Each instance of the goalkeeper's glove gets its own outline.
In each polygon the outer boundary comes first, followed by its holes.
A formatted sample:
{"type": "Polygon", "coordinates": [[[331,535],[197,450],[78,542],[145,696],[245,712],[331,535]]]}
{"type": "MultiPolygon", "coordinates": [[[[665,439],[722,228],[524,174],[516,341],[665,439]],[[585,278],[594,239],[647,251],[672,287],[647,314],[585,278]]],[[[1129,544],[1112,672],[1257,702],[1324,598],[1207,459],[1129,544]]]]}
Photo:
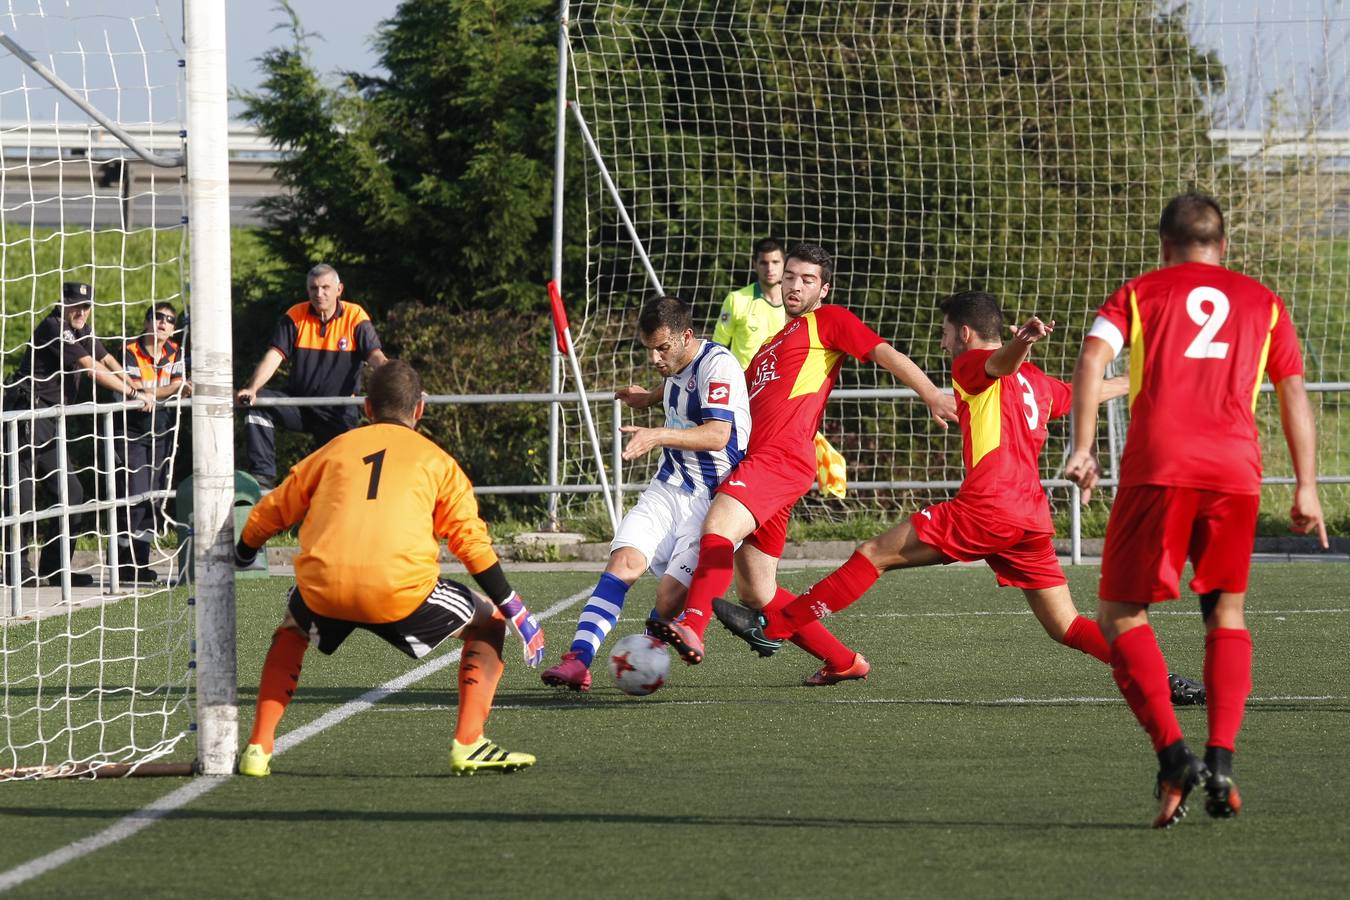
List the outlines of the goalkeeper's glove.
{"type": "Polygon", "coordinates": [[[523,603],[516,592],[512,591],[506,599],[497,605],[515,633],[522,640],[524,663],[531,668],[537,667],[543,660],[545,655],[545,634],[535,617],[523,603]]]}
{"type": "Polygon", "coordinates": [[[259,550],[248,545],[240,538],[237,542],[234,549],[234,562],[236,569],[247,569],[255,563],[259,550]]]}

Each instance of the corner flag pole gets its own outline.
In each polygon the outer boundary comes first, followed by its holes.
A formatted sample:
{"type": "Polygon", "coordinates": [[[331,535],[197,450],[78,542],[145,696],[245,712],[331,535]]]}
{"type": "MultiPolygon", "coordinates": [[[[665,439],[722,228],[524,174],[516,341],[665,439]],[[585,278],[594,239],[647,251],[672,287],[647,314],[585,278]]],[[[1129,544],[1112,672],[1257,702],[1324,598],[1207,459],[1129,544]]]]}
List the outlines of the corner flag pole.
{"type": "Polygon", "coordinates": [[[551,279],[548,283],[548,291],[558,349],[567,356],[581,399],[580,406],[596,461],[604,499],[613,530],[617,531],[619,522],[606,471],[603,455],[591,411],[580,367],[573,344],[569,325],[558,282],[551,279]]]}

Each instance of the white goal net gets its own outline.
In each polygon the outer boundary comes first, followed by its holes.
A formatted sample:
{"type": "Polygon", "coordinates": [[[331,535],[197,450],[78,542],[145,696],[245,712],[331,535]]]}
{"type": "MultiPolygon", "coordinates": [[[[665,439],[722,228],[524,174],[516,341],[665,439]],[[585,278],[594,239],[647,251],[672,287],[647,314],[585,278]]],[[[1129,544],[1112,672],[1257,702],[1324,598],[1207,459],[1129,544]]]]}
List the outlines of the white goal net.
{"type": "MultiPolygon", "coordinates": [[[[1060,323],[1053,340],[1038,346],[1034,359],[1051,374],[1068,379],[1092,311],[1124,280],[1157,264],[1156,219],[1169,196],[1191,188],[1215,193],[1230,215],[1231,264],[1270,283],[1287,299],[1305,342],[1309,382],[1344,382],[1350,283],[1350,116],[1345,7],[1307,0],[1276,4],[1225,0],[1091,0],[874,2],[765,4],[739,0],[570,3],[568,95],[583,114],[665,290],[694,303],[703,335],[709,336],[724,295],[753,281],[750,246],[760,236],[821,243],[837,257],[836,297],[942,383],[950,369],[939,348],[939,301],[953,291],[979,287],[999,295],[1011,320],[1034,313],[1060,323]]],[[[566,285],[589,385],[596,389],[654,379],[634,338],[635,311],[652,289],[595,164],[572,132],[568,161],[579,189],[568,196],[567,247],[585,247],[585,282],[566,285]]],[[[823,430],[848,460],[850,489],[847,501],[808,499],[804,518],[903,508],[946,496],[962,475],[958,433],[938,433],[914,400],[873,398],[840,391],[828,407],[823,430]]],[[[1343,393],[1316,393],[1324,474],[1350,476],[1343,393]]],[[[1262,403],[1268,475],[1289,473],[1269,394],[1262,403]]],[[[895,388],[890,376],[875,367],[847,364],[839,384],[844,389],[895,388]]],[[[1053,478],[1062,462],[1067,428],[1056,428],[1044,458],[1044,476],[1053,478]]],[[[1350,518],[1343,488],[1325,491],[1331,517],[1350,518]]],[[[1265,508],[1282,516],[1288,489],[1270,487],[1265,508]]],[[[568,451],[583,481],[586,453],[580,441],[568,451]]],[[[1055,488],[1056,513],[1067,513],[1068,489],[1055,488]]]]}
{"type": "Polygon", "coordinates": [[[93,375],[81,367],[82,356],[145,377],[147,390],[182,377],[188,317],[185,310],[186,198],[183,167],[151,166],[38,72],[45,68],[144,148],[164,157],[181,157],[184,114],[182,19],[179,3],[8,0],[0,14],[0,158],[0,343],[4,351],[4,503],[0,545],[5,565],[0,610],[0,703],[4,722],[0,745],[0,777],[77,774],[191,756],[191,703],[194,616],[177,548],[172,489],[190,470],[184,450],[189,411],[165,398],[151,417],[124,402],[116,387],[92,387],[93,375]],[[79,303],[63,303],[64,282],[92,288],[91,342],[84,340],[79,303]],[[151,367],[143,373],[131,347],[139,347],[151,367]]]}

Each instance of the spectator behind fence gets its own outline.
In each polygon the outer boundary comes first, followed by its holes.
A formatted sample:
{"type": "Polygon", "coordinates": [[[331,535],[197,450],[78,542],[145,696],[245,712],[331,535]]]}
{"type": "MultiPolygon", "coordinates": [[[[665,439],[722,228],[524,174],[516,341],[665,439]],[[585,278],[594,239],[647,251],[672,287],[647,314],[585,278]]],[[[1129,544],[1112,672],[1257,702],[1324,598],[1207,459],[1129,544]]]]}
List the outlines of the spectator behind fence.
{"type": "MultiPolygon", "coordinates": [[[[119,496],[125,498],[166,490],[176,428],[187,414],[185,409],[159,407],[153,412],[130,411],[117,417],[120,440],[115,443],[118,458],[116,485],[119,496]]],[[[126,342],[123,348],[123,360],[128,371],[137,373],[145,391],[157,401],[192,395],[192,385],[185,378],[183,354],[180,344],[172,339],[177,328],[178,316],[175,307],[167,302],[159,302],[146,309],[142,334],[126,342]]],[[[162,506],[157,500],[144,499],[119,512],[118,559],[120,581],[154,583],[156,576],[150,567],[150,548],[159,525],[156,513],[162,506]]]]}
{"type": "MultiPolygon", "coordinates": [[[[87,283],[64,282],[61,303],[35,327],[27,353],[20,363],[15,383],[5,391],[5,410],[38,410],[77,403],[84,373],[90,373],[94,382],[128,400],[138,400],[144,413],[155,409],[154,394],[144,391],[138,378],[124,368],[93,334],[90,319],[94,293],[87,283]]],[[[26,419],[18,429],[18,497],[20,513],[36,510],[36,488],[42,485],[52,506],[60,502],[60,478],[65,478],[67,505],[74,507],[84,503],[84,490],[69,464],[62,469],[57,418],[26,419]]],[[[68,516],[68,530],[62,533],[61,520],[53,518],[23,529],[26,536],[37,532],[41,548],[38,575],[48,585],[60,585],[63,547],[71,547],[70,535],[77,532],[83,520],[82,513],[68,516]]],[[[70,578],[72,587],[90,587],[96,582],[91,574],[72,571],[70,578]]],[[[29,580],[25,557],[22,578],[29,580]]],[[[6,565],[6,584],[13,581],[6,565]]]]}
{"type": "MultiPolygon", "coordinates": [[[[387,360],[368,312],[355,303],[341,301],[343,286],[336,270],[329,264],[317,264],[307,273],[308,302],[294,305],[280,318],[267,350],[246,386],[235,394],[239,406],[250,407],[256,397],[294,397],[355,396],[363,362],[377,368],[387,360]],[[290,360],[290,375],[286,392],[263,388],[284,360],[290,360]]],[[[249,409],[244,420],[249,471],[265,489],[276,485],[275,427],[313,434],[316,449],[359,424],[360,407],[355,406],[261,407],[249,409]]]]}

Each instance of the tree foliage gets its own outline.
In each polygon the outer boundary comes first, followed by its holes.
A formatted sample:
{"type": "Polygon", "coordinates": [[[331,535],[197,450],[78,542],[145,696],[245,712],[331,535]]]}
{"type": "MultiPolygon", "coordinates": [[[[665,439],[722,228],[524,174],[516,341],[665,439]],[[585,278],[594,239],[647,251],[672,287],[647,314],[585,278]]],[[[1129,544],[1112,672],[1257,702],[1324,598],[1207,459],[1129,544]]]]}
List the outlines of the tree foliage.
{"type": "MultiPolygon", "coordinates": [[[[1153,0],[877,0],[833,4],[795,0],[669,0],[647,3],[585,1],[571,4],[569,93],[588,120],[666,289],[695,302],[706,323],[727,287],[745,283],[750,241],[766,233],[829,245],[839,260],[841,296],[934,373],[943,367],[932,334],[935,301],[950,291],[977,285],[1001,295],[1014,315],[1026,308],[1069,322],[1154,258],[1153,226],[1163,198],[1188,187],[1222,191],[1205,98],[1223,83],[1222,67],[1188,39],[1182,7],[1162,8],[1153,0]]],[[[540,314],[550,255],[556,76],[556,0],[405,0],[375,38],[382,71],[327,88],[312,69],[298,23],[288,44],[263,54],[264,85],[246,100],[247,116],[289,153],[277,172],[289,193],[270,202],[268,241],[296,270],[327,258],[378,315],[392,310],[389,339],[419,356],[432,391],[449,390],[464,366],[474,366],[477,391],[540,389],[515,377],[508,353],[545,352],[546,332],[529,352],[514,337],[536,331],[525,319],[500,318],[502,311],[540,314]],[[450,326],[469,309],[489,314],[464,319],[494,336],[450,326]]],[[[598,387],[651,376],[633,347],[632,310],[651,289],[574,130],[569,138],[564,284],[572,288],[573,325],[598,387]]],[[[921,411],[860,407],[856,419],[830,423],[874,451],[893,478],[922,477],[941,469],[942,445],[900,446],[925,432],[921,411]],[[910,424],[880,429],[876,422],[914,412],[910,424]]],[[[539,443],[521,435],[543,422],[515,420],[512,440],[539,443]]],[[[500,437],[493,418],[474,425],[500,437]]]]}
{"type": "Polygon", "coordinates": [[[382,74],[348,73],[341,87],[326,87],[310,62],[303,30],[292,14],[291,42],[264,52],[259,61],[266,76],[258,93],[244,95],[245,116],[287,153],[276,173],[287,194],[266,200],[269,246],[300,271],[320,257],[339,265],[350,290],[378,312],[408,299],[456,308],[526,308],[539,305],[547,272],[552,187],[556,56],[555,4],[547,0],[405,0],[375,36],[382,74]]]}

